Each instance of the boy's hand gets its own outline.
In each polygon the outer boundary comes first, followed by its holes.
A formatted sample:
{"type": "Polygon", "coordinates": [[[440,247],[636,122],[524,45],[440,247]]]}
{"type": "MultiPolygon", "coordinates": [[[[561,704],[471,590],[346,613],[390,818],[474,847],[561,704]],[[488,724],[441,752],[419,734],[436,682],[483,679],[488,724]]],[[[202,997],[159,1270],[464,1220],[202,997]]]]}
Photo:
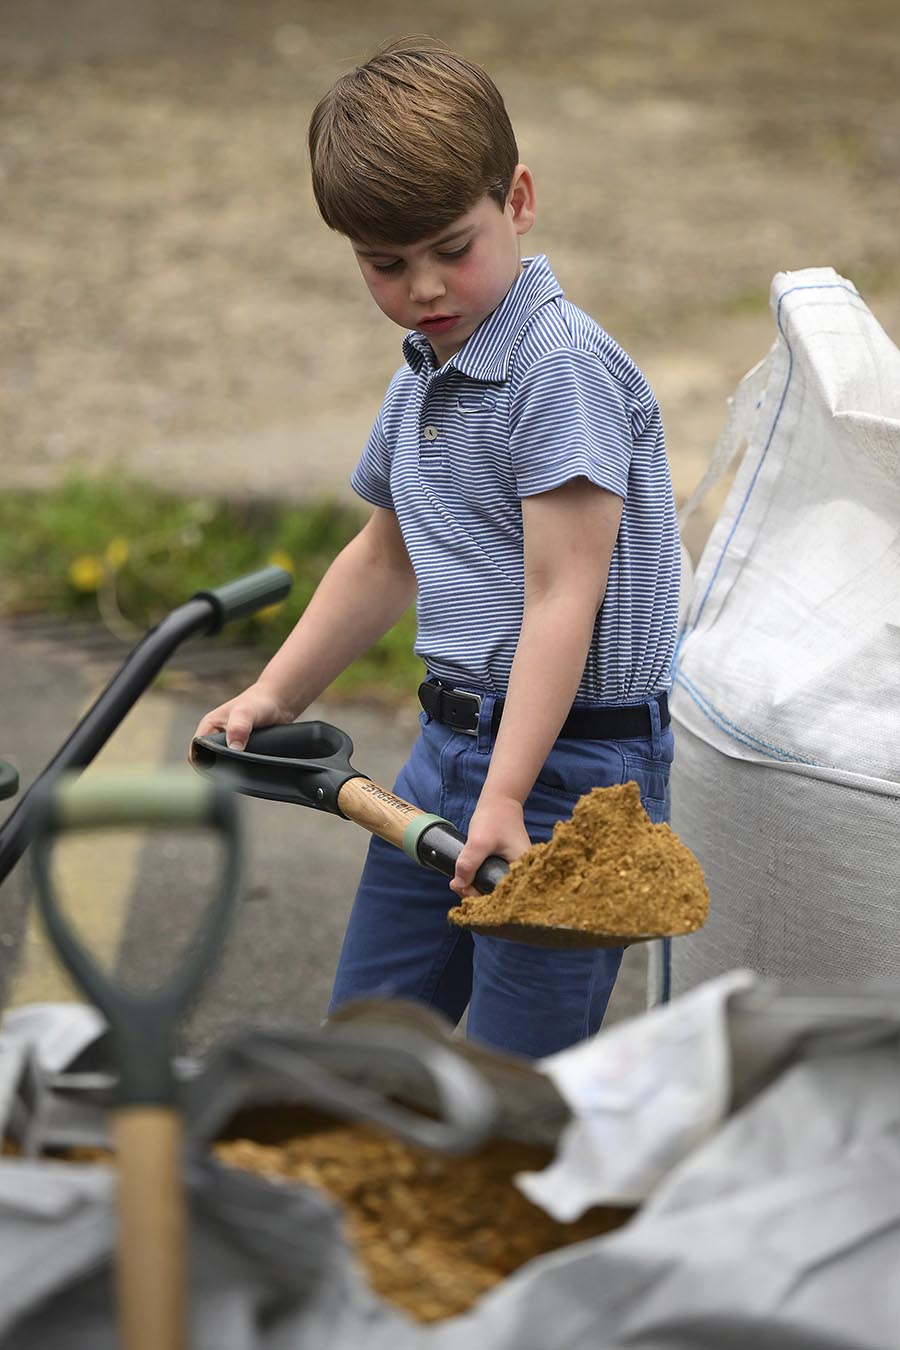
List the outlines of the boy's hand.
{"type": "Polygon", "coordinates": [[[294,719],[292,712],[277,701],[272,694],[258,684],[254,684],[235,697],[205,715],[196,728],[194,737],[225,731],[228,748],[244,749],[251,732],[256,727],[290,724],[294,719]]]}
{"type": "Polygon", "coordinates": [[[523,805],[517,799],[506,797],[481,798],[471,820],[466,844],[458,857],[454,879],[450,883],[450,888],[461,897],[476,894],[472,884],[476,872],[486,857],[497,854],[511,863],[529,848],[531,842],[524,825],[523,805]]]}

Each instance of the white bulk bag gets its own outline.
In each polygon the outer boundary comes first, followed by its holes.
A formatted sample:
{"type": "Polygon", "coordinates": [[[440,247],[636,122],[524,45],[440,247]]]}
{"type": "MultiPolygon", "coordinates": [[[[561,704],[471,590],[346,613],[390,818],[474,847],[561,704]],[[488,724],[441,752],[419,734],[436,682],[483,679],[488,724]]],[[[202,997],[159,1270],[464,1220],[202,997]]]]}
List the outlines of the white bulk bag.
{"type": "Polygon", "coordinates": [[[713,908],[703,930],[672,943],[672,988],[675,993],[738,966],[778,979],[871,982],[900,979],[900,354],[850,282],[825,267],[775,276],[770,299],[778,335],[770,354],[740,385],[708,473],[682,515],[690,513],[738,454],[742,456],[732,488],[698,565],[676,657],[672,705],[677,747],[672,780],[672,826],[698,857],[706,874],[713,908]]]}
{"type": "MultiPolygon", "coordinates": [[[[316,1103],[329,1037],[281,1029],[237,1031],[199,1066],[186,1099],[189,1146],[185,1173],[191,1202],[190,1301],[192,1350],[654,1350],[676,1347],[713,1350],[897,1350],[900,1236],[900,998],[794,993],[731,978],[732,989],[693,997],[633,1023],[624,1047],[620,1026],[543,1063],[572,1086],[577,1058],[579,1132],[606,1119],[614,1140],[622,1077],[638,1129],[618,1140],[620,1159],[609,1157],[596,1135],[603,1166],[628,1163],[636,1139],[664,1129],[669,1145],[656,1156],[661,1173],[638,1212],[624,1228],[532,1259],[481,1298],[467,1314],[421,1326],[373,1293],[345,1239],[339,1213],[320,1191],[300,1183],[276,1182],[224,1168],[205,1156],[198,1127],[225,1106],[268,1097],[264,1083],[275,1084],[272,1050],[295,1048],[292,1099],[316,1103]],[[717,1043],[715,1077],[727,1090],[729,1119],[696,1134],[697,1116],[677,1101],[680,1083],[695,1106],[702,1023],[717,1043]],[[655,1085],[641,1098],[639,1087],[644,1063],[655,1085]],[[661,1049],[668,1082],[657,1092],[661,1049]],[[633,1054],[642,1040],[652,1059],[633,1054]],[[600,1070],[590,1094],[591,1062],[600,1070]]],[[[0,1157],[0,1342],[5,1350],[121,1350],[113,1318],[114,1179],[109,1167],[33,1158],[0,1157]]],[[[526,1100],[522,1066],[494,1055],[490,1075],[516,1116],[526,1100]]],[[[77,1068],[65,1089],[56,1078],[57,1126],[75,1100],[97,1117],[102,1106],[77,1068]]],[[[0,1054],[23,1033],[38,1033],[45,1045],[18,1044],[39,1059],[55,1023],[71,1042],[65,1010],[13,1027],[0,1054]]],[[[373,1040],[367,1082],[377,1097],[380,1067],[390,1061],[373,1040]]],[[[596,1178],[571,1170],[568,1181],[592,1190],[596,1178]]],[[[31,1134],[40,1137],[41,1100],[31,1134]]]]}

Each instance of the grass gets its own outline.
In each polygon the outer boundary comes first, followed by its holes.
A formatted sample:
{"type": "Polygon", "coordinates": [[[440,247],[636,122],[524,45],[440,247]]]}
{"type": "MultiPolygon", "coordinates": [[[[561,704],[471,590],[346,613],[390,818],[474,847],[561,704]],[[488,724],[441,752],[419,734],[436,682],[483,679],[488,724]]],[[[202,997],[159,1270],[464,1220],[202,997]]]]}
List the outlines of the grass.
{"type": "MultiPolygon", "coordinates": [[[[9,491],[0,496],[0,610],[3,614],[46,613],[98,619],[128,640],[136,641],[148,628],[199,590],[218,585],[271,563],[286,567],[294,576],[293,589],[285,602],[226,628],[228,640],[259,647],[261,659],[274,651],[293,626],[331,560],[362,524],[366,514],[353,506],[327,499],[301,506],[270,503],[236,504],[215,499],[176,497],[139,482],[93,477],[70,479],[50,491],[9,491]]],[[[422,664],[411,653],[416,626],[411,611],[364,656],[345,671],[332,688],[348,697],[407,698],[422,676],[422,664]]]]}

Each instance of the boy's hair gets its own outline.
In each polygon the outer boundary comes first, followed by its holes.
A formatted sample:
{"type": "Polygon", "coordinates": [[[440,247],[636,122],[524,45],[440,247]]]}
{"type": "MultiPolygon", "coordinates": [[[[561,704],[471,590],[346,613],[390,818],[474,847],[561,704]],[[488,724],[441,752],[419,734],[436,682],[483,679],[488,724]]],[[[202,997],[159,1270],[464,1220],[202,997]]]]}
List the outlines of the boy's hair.
{"type": "Polygon", "coordinates": [[[517,145],[501,94],[485,71],[434,39],[402,38],[382,46],[366,63],[341,77],[318,103],[311,117],[308,138],[314,194],[323,219],[331,228],[359,242],[408,244],[442,231],[487,193],[503,208],[518,157],[517,145]]]}

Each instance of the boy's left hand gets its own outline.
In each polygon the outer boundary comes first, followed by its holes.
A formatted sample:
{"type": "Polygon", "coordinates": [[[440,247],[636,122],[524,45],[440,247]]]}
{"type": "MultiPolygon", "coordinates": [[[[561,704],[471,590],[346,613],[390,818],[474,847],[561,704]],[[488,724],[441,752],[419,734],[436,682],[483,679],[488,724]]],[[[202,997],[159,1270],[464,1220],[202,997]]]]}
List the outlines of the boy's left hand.
{"type": "Polygon", "coordinates": [[[460,897],[477,894],[472,884],[476,871],[487,856],[498,855],[511,863],[529,848],[531,842],[524,825],[523,805],[517,799],[500,797],[480,801],[471,819],[466,843],[458,858],[454,877],[449,886],[460,897]]]}

